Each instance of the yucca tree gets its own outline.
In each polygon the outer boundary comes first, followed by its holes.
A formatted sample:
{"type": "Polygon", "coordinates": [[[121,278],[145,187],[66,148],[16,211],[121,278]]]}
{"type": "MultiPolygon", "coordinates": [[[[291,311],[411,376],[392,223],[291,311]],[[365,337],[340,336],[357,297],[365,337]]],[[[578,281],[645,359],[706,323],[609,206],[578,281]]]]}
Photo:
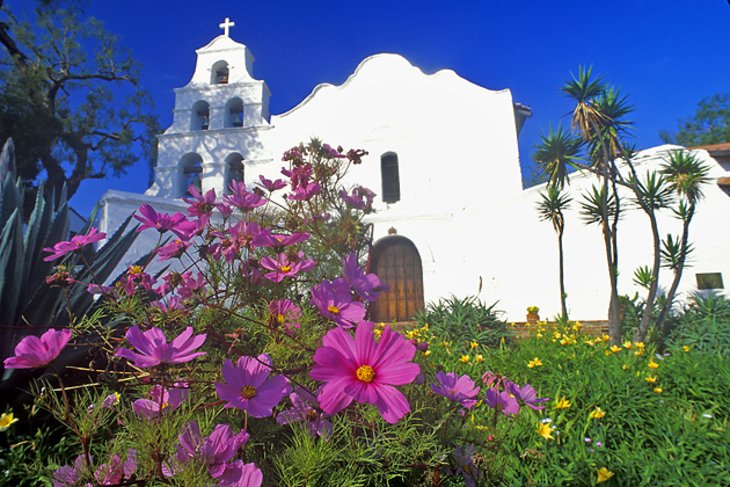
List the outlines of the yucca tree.
{"type": "Polygon", "coordinates": [[[580,67],[577,74],[563,86],[562,91],[574,100],[576,104],[571,114],[571,126],[578,133],[588,146],[587,154],[590,161],[586,168],[600,178],[602,188],[593,192],[601,198],[594,203],[606,202],[593,206],[602,229],[610,286],[610,297],[608,315],[609,333],[613,342],[618,343],[621,338],[618,291],[618,251],[617,228],[621,212],[618,187],[621,177],[615,161],[624,152],[621,137],[630,123],[623,118],[632,110],[617,90],[605,84],[601,77],[592,78],[592,69],[580,67]]]}
{"type": "Polygon", "coordinates": [[[538,202],[537,209],[541,221],[549,221],[552,225],[558,237],[559,265],[559,279],[561,306],[562,320],[567,321],[568,317],[566,302],[567,295],[565,291],[564,274],[564,260],[563,237],[565,226],[565,222],[564,213],[568,208],[572,198],[568,195],[556,184],[548,184],[544,192],[540,193],[541,200],[538,202]]]}
{"type": "Polygon", "coordinates": [[[541,136],[541,141],[535,148],[533,158],[543,175],[548,181],[550,185],[562,190],[566,183],[569,184],[569,175],[570,169],[580,169],[580,154],[583,143],[580,138],[576,137],[572,132],[559,125],[555,129],[551,126],[547,135],[541,136]]]}
{"type": "Polygon", "coordinates": [[[709,167],[696,157],[693,153],[682,150],[670,152],[668,158],[662,166],[660,172],[667,181],[668,187],[677,196],[678,204],[674,211],[676,217],[682,221],[682,235],[676,240],[670,235],[664,240],[662,254],[665,266],[673,271],[674,277],[666,296],[666,299],[658,315],[656,325],[659,330],[666,334],[666,318],[671,309],[684,268],[687,264],[687,257],[691,251],[691,245],[689,241],[689,228],[696,211],[697,205],[704,196],[702,187],[709,182],[709,167]]]}
{"type": "Polygon", "coordinates": [[[634,191],[634,204],[642,210],[648,216],[652,235],[653,257],[651,271],[643,273],[646,278],[642,280],[647,286],[648,292],[641,321],[635,332],[634,341],[644,341],[652,319],[658,290],[658,283],[661,261],[661,243],[657,218],[657,212],[670,206],[674,200],[674,195],[667,179],[660,174],[647,171],[644,178],[638,178],[634,172],[628,179],[628,184],[634,191]]]}

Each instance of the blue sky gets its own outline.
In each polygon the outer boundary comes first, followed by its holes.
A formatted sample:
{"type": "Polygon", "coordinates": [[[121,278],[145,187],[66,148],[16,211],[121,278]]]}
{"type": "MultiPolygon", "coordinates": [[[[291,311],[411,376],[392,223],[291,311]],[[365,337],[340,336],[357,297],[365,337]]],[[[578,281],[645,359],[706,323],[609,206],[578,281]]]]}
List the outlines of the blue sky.
{"type": "MultiPolygon", "coordinates": [[[[579,65],[590,65],[629,96],[629,102],[635,106],[633,140],[640,149],[660,144],[659,130],[676,130],[677,120],[691,115],[700,99],[721,92],[730,92],[730,6],[727,0],[571,0],[550,2],[523,0],[422,1],[207,1],[129,0],[121,1],[91,0],[87,12],[104,21],[108,30],[116,34],[142,64],[142,84],[152,93],[163,127],[171,124],[174,88],[186,85],[195,65],[195,50],[222,32],[217,25],[228,15],[236,24],[230,36],[248,46],[256,57],[254,76],[267,82],[272,92],[271,113],[282,113],[299,103],[319,82],[342,83],[365,57],[382,51],[399,53],[428,73],[449,67],[466,79],[490,89],[512,89],[514,99],[531,107],[535,115],[526,123],[519,141],[524,174],[529,170],[532,151],[550,123],[565,122],[571,104],[558,89],[579,65]]],[[[146,165],[140,162],[124,177],[83,183],[72,204],[84,215],[107,188],[142,192],[147,184],[146,165]]]]}

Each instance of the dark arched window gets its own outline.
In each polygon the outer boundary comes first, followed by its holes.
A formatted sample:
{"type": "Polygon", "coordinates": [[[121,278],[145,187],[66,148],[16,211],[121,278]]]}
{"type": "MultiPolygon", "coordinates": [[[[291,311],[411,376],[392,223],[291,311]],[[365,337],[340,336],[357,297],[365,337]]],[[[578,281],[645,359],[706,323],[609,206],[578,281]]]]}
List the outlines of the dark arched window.
{"type": "Polygon", "coordinates": [[[229,77],[229,72],[228,63],[225,61],[217,61],[213,66],[211,70],[212,73],[211,84],[227,84],[229,77]]]}
{"type": "Polygon", "coordinates": [[[400,191],[399,174],[398,157],[396,153],[392,152],[387,152],[381,156],[382,197],[384,202],[389,203],[394,203],[400,200],[400,191]]]}
{"type": "Polygon", "coordinates": [[[229,184],[234,181],[240,182],[244,181],[244,174],[243,157],[239,154],[235,153],[230,155],[226,158],[225,177],[225,184],[224,191],[226,194],[230,194],[229,184]]]}
{"type": "Polygon", "coordinates": [[[209,104],[204,101],[199,101],[194,104],[192,108],[191,121],[191,131],[204,130],[208,130],[209,126],[210,115],[209,104]]]}
{"type": "Polygon", "coordinates": [[[181,160],[179,166],[180,167],[179,188],[178,194],[181,196],[190,196],[189,189],[190,186],[195,186],[198,190],[202,190],[202,158],[197,153],[188,153],[181,160]]]}
{"type": "Polygon", "coordinates": [[[243,101],[239,98],[233,98],[227,102],[226,106],[225,117],[225,127],[243,127],[243,101]]]}

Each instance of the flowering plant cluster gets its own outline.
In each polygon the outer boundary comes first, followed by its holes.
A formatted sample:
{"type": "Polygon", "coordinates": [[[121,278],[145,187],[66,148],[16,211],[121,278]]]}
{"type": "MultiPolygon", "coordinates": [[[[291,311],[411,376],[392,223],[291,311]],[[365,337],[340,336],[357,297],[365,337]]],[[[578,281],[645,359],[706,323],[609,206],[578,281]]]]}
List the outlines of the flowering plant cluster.
{"type": "MultiPolygon", "coordinates": [[[[338,445],[343,431],[361,431],[355,441],[376,460],[383,455],[372,444],[392,436],[382,433],[415,415],[425,415],[436,396],[445,398],[443,413],[462,421],[467,411],[488,399],[469,376],[438,370],[421,362],[429,356],[427,343],[407,338],[388,325],[367,321],[368,308],[389,286],[360,265],[370,242],[365,216],[373,211],[374,192],[361,186],[343,187],[342,180],[350,165],[361,164],[365,151],[340,149],[315,141],[286,151],[280,180],[261,177],[252,184],[233,181],[222,199],[213,191],[190,187],[186,212],[162,213],[146,203],[134,214],[138,231],[157,235],[157,242],[148,261],[130,266],[115,283],[81,282],[71,269],[58,269],[68,289],[79,287],[105,303],[105,312],[114,318],[112,327],[87,317],[73,317],[68,327],[24,338],[4,362],[5,368],[41,368],[50,364],[55,376],[44,376],[36,388],[38,405],[50,411],[79,441],[74,461],[52,469],[54,486],[115,485],[162,482],[185,485],[255,486],[291,475],[269,446],[292,443],[297,431],[304,431],[312,440],[338,445]],[[67,347],[86,352],[84,377],[54,365],[67,347]]],[[[453,455],[460,433],[410,453],[412,457],[405,465],[425,465],[410,476],[437,475],[449,452],[453,455]]],[[[48,259],[59,259],[105,237],[94,228],[89,233],[47,248],[48,259]]],[[[524,404],[533,405],[537,396],[517,387],[514,392],[524,404]]],[[[8,426],[18,420],[2,416],[8,426]]]]}

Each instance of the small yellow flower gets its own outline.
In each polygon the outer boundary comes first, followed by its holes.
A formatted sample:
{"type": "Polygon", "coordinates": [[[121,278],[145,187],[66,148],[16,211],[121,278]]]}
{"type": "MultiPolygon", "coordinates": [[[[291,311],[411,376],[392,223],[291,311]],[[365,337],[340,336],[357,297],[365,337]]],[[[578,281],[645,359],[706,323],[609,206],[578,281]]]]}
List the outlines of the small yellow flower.
{"type": "Polygon", "coordinates": [[[681,348],[683,348],[684,352],[689,352],[690,350],[690,346],[686,345],[685,345],[681,348]]]}
{"type": "Polygon", "coordinates": [[[634,346],[639,349],[643,350],[645,347],[645,346],[644,342],[634,342],[634,346]]]}
{"type": "Polygon", "coordinates": [[[544,439],[549,440],[553,440],[552,431],[553,433],[554,429],[553,427],[552,429],[548,423],[540,423],[540,424],[537,430],[538,434],[542,436],[544,439]]]}
{"type": "Polygon", "coordinates": [[[423,352],[423,356],[426,357],[430,356],[431,355],[431,351],[430,349],[423,352]]]}
{"type": "Polygon", "coordinates": [[[582,324],[579,322],[575,322],[572,326],[573,331],[578,331],[582,328],[582,324]]]}
{"type": "Polygon", "coordinates": [[[567,409],[571,407],[571,405],[570,401],[566,398],[562,398],[555,404],[555,409],[567,409]]]}
{"type": "Polygon", "coordinates": [[[597,483],[602,483],[607,481],[612,478],[615,474],[611,471],[609,470],[605,467],[601,467],[601,468],[597,470],[597,483]]]}
{"type": "Polygon", "coordinates": [[[536,337],[538,338],[542,338],[543,336],[543,334],[538,332],[537,334],[536,332],[536,337]]]}
{"type": "Polygon", "coordinates": [[[475,362],[477,363],[481,363],[485,360],[484,359],[483,355],[479,354],[478,353],[475,357],[475,362]]]}
{"type": "Polygon", "coordinates": [[[470,356],[468,355],[462,355],[459,360],[463,363],[467,364],[470,360],[470,356]]]}
{"type": "Polygon", "coordinates": [[[477,348],[479,344],[475,341],[471,341],[470,344],[470,349],[473,350],[477,348]]]}
{"type": "Polygon", "coordinates": [[[623,370],[629,370],[629,365],[627,364],[623,364],[622,367],[623,370]]]}
{"type": "Polygon", "coordinates": [[[0,431],[4,431],[14,423],[18,421],[18,419],[14,417],[13,413],[12,412],[10,413],[2,413],[2,415],[0,415],[0,431]]]}
{"type": "Polygon", "coordinates": [[[655,369],[659,368],[659,364],[653,361],[655,360],[651,359],[649,363],[646,365],[651,369],[655,369]]]}
{"type": "Polygon", "coordinates": [[[386,325],[384,322],[380,322],[378,325],[379,328],[384,329],[386,325]]]}
{"type": "Polygon", "coordinates": [[[640,349],[638,349],[634,352],[634,356],[642,356],[644,353],[644,351],[640,349]]]}
{"type": "Polygon", "coordinates": [[[656,387],[653,389],[653,393],[654,392],[658,394],[661,394],[663,391],[664,390],[660,387],[656,387]]]}
{"type": "Polygon", "coordinates": [[[623,345],[624,348],[628,349],[632,348],[632,342],[630,341],[625,341],[623,345]]]}
{"type": "Polygon", "coordinates": [[[589,415],[589,419],[599,419],[603,418],[606,414],[600,407],[596,407],[589,415]]]}
{"type": "Polygon", "coordinates": [[[529,361],[528,366],[527,364],[528,368],[541,367],[543,364],[539,358],[537,357],[536,356],[533,360],[529,361]]]}
{"type": "Polygon", "coordinates": [[[600,338],[605,342],[611,341],[610,340],[610,336],[606,334],[605,334],[600,338]]]}
{"type": "Polygon", "coordinates": [[[373,329],[374,336],[380,337],[382,334],[382,330],[378,328],[373,329]]]}
{"type": "Polygon", "coordinates": [[[614,353],[619,353],[622,349],[622,348],[616,345],[612,345],[610,348],[610,351],[614,353]]]}
{"type": "Polygon", "coordinates": [[[441,344],[441,346],[445,348],[449,346],[449,343],[446,341],[442,341],[441,344]]]}
{"type": "Polygon", "coordinates": [[[646,382],[653,384],[657,382],[657,378],[653,376],[647,376],[645,379],[646,382]]]}

